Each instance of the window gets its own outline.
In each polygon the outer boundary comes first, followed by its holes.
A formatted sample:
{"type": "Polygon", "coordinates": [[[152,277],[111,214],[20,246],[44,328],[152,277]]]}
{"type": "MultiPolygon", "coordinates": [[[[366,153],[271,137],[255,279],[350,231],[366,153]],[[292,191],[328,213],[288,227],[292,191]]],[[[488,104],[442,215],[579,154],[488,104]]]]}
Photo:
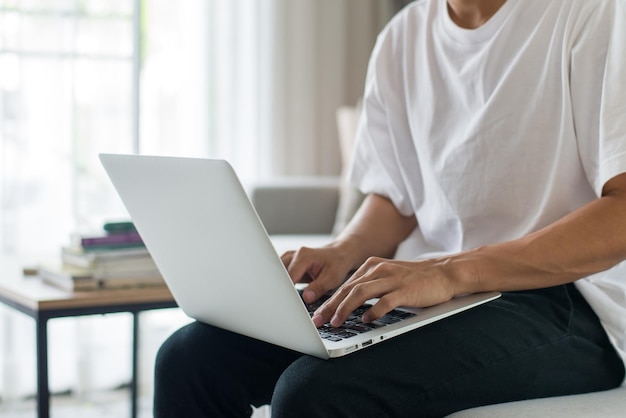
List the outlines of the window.
{"type": "Polygon", "coordinates": [[[115,204],[111,191],[102,187],[103,177],[97,170],[95,160],[98,151],[133,152],[133,71],[134,62],[133,35],[135,28],[133,3],[129,1],[92,0],[88,1],[15,1],[5,0],[0,3],[0,205],[0,243],[4,252],[38,252],[57,247],[75,227],[89,224],[102,215],[121,211],[115,204]]]}
{"type": "MultiPolygon", "coordinates": [[[[216,147],[207,141],[209,98],[219,93],[219,85],[209,86],[210,72],[208,68],[209,30],[218,31],[211,23],[219,21],[209,9],[217,9],[225,2],[194,0],[171,2],[164,0],[0,0],[0,251],[7,253],[45,253],[66,243],[71,232],[96,228],[107,219],[125,217],[126,213],[99,164],[96,156],[101,152],[205,156],[216,147]]],[[[227,17],[231,6],[221,6],[220,13],[227,17]]]]}
{"type": "MultiPolygon", "coordinates": [[[[126,216],[126,212],[99,163],[97,157],[100,152],[131,153],[138,152],[206,156],[206,103],[208,80],[206,74],[206,23],[209,7],[205,0],[186,0],[180,3],[159,0],[0,0],[0,254],[25,254],[38,262],[40,255],[58,257],[61,246],[67,245],[72,231],[98,229],[104,220],[126,216]]],[[[128,379],[128,353],[114,348],[126,347],[131,323],[125,316],[112,315],[105,318],[86,318],[53,321],[50,325],[51,388],[56,391],[79,385],[83,388],[113,387],[128,379]],[[77,369],[77,351],[89,347],[84,356],[109,356],[108,361],[91,362],[88,371],[77,369]],[[116,330],[115,338],[100,339],[90,331],[95,320],[116,330]]],[[[0,390],[4,399],[31,393],[34,387],[34,334],[26,318],[0,307],[0,359],[11,359],[7,362],[0,361],[0,390]]],[[[164,312],[144,316],[144,329],[151,329],[151,337],[163,338],[186,318],[164,312]]],[[[142,352],[142,358],[153,358],[158,342],[142,352]]],[[[150,368],[144,366],[143,380],[150,379],[150,368]]]]}

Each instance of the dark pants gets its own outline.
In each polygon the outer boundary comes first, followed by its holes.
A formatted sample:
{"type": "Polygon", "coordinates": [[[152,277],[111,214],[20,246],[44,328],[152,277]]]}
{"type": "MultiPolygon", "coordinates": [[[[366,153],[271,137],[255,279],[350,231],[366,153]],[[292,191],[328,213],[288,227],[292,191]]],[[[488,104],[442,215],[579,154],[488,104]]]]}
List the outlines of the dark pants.
{"type": "Polygon", "coordinates": [[[477,406],[533,398],[572,394],[603,390],[619,386],[624,378],[624,364],[611,345],[595,314],[573,285],[533,291],[506,293],[500,299],[338,359],[322,360],[251,339],[200,323],[192,323],[173,334],[161,347],[156,364],[154,417],[241,417],[251,415],[250,405],[271,404],[273,417],[434,417],[477,406]]]}

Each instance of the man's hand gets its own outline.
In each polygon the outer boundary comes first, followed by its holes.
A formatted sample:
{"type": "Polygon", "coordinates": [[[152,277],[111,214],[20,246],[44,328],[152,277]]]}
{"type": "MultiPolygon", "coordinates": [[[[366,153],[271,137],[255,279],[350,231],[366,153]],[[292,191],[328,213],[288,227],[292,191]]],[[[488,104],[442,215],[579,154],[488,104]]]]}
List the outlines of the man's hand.
{"type": "Polygon", "coordinates": [[[289,251],[282,255],[281,258],[288,271],[291,278],[294,283],[310,283],[303,293],[303,298],[306,303],[312,303],[328,292],[335,289],[340,286],[348,275],[352,268],[352,264],[339,248],[333,245],[325,247],[312,249],[312,248],[303,247],[296,251],[289,251]]]}
{"type": "MultiPolygon", "coordinates": [[[[304,247],[296,251],[286,252],[281,258],[294,283],[311,282],[303,294],[304,302],[312,303],[328,292],[337,288],[343,283],[350,272],[358,269],[341,291],[333,297],[331,304],[326,304],[325,316],[329,316],[331,307],[335,307],[348,296],[349,306],[358,306],[356,300],[364,301],[368,299],[348,294],[355,286],[380,279],[381,288],[366,286],[367,292],[361,290],[357,287],[357,295],[366,295],[379,296],[390,292],[393,287],[402,293],[405,286],[400,284],[406,280],[396,281],[401,273],[377,274],[381,271],[376,265],[402,267],[403,263],[396,263],[377,258],[371,258],[367,261],[369,256],[374,255],[385,257],[392,257],[399,243],[403,241],[417,226],[416,216],[405,216],[400,213],[389,199],[378,195],[372,194],[367,197],[361,207],[345,230],[338,236],[334,242],[325,247],[314,249],[304,247]]],[[[385,298],[382,305],[378,306],[374,313],[382,311],[385,303],[394,304],[385,298]]],[[[347,315],[346,308],[342,308],[340,312],[347,315]]]]}
{"type": "Polygon", "coordinates": [[[450,275],[450,260],[400,261],[371,257],[336,291],[334,295],[317,310],[313,317],[313,321],[318,328],[329,321],[333,327],[341,326],[349,314],[368,300],[374,298],[379,298],[377,303],[364,313],[363,322],[371,322],[383,316],[390,311],[400,306],[421,307],[431,306],[450,300],[455,294],[450,275]]]}

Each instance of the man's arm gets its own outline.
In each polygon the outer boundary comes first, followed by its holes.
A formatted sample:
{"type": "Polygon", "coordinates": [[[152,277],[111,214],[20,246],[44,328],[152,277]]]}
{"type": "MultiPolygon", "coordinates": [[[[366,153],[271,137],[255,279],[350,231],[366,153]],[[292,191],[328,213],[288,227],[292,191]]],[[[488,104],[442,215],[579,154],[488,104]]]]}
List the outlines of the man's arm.
{"type": "Polygon", "coordinates": [[[337,244],[349,249],[356,262],[355,268],[359,266],[370,256],[393,257],[399,244],[412,232],[417,225],[416,216],[403,216],[389,199],[379,195],[372,194],[367,197],[364,204],[355,215],[344,231],[337,238],[337,244]]]}
{"type": "Polygon", "coordinates": [[[607,269],[626,259],[626,172],[609,180],[604,186],[602,196],[545,228],[522,238],[508,242],[481,247],[451,256],[438,259],[408,262],[375,258],[368,259],[340,289],[316,313],[313,319],[317,326],[329,321],[336,327],[344,322],[347,315],[367,300],[376,297],[381,299],[364,316],[364,321],[372,321],[398,306],[411,306],[422,307],[444,302],[460,294],[490,291],[510,291],[549,287],[574,281],[578,279],[607,269]]]}
{"type": "Polygon", "coordinates": [[[476,276],[464,283],[459,283],[461,289],[468,291],[501,290],[508,291],[547,287],[567,283],[610,268],[626,259],[626,172],[608,180],[603,189],[602,196],[545,228],[520,239],[506,243],[479,248],[464,254],[475,261],[476,276]]]}

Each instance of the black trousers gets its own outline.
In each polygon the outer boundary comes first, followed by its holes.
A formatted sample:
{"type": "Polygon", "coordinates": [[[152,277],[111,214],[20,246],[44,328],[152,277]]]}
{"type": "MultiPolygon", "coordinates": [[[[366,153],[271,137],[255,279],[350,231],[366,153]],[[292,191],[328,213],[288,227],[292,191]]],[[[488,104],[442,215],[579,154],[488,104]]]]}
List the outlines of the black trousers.
{"type": "Polygon", "coordinates": [[[197,322],[181,328],[164,343],[159,352],[156,363],[154,417],[242,417],[251,415],[251,405],[271,404],[274,417],[438,417],[471,407],[518,400],[599,391],[619,386],[624,378],[624,364],[610,343],[596,315],[572,284],[542,290],[506,293],[500,299],[338,359],[322,360],[251,339],[197,322]]]}

